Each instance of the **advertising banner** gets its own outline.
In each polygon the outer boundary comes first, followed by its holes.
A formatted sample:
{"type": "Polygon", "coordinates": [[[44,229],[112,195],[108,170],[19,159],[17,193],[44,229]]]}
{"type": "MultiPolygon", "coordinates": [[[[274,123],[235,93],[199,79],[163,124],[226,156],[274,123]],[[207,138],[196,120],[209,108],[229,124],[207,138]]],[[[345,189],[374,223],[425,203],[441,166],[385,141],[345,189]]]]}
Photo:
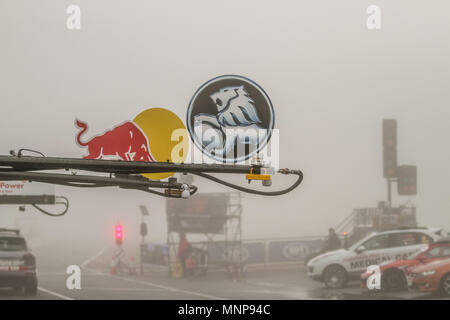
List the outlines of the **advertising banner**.
{"type": "Polygon", "coordinates": [[[319,251],[323,243],[323,240],[319,239],[314,240],[282,240],[268,241],[268,263],[277,262],[289,262],[302,261],[306,259],[310,254],[319,251]]]}

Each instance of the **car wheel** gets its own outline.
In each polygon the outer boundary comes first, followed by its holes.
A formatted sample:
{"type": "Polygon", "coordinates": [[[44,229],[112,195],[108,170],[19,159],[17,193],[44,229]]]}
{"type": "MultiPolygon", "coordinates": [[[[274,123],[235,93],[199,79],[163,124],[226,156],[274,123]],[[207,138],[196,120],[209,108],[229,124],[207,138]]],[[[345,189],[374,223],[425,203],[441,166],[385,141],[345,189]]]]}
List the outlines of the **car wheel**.
{"type": "Polygon", "coordinates": [[[381,289],[387,291],[393,291],[406,289],[407,283],[406,279],[402,271],[401,271],[397,269],[390,269],[383,272],[381,279],[381,289]]]}
{"type": "Polygon", "coordinates": [[[25,287],[25,295],[28,296],[36,296],[37,294],[37,286],[33,285],[32,285],[25,287]]]}
{"type": "Polygon", "coordinates": [[[448,274],[444,276],[441,282],[441,292],[443,295],[450,296],[450,274],[448,274]]]}
{"type": "Polygon", "coordinates": [[[344,268],[338,265],[333,265],[326,268],[323,273],[323,281],[328,288],[334,288],[332,289],[340,288],[344,287],[347,281],[347,276],[346,272],[344,268]]]}

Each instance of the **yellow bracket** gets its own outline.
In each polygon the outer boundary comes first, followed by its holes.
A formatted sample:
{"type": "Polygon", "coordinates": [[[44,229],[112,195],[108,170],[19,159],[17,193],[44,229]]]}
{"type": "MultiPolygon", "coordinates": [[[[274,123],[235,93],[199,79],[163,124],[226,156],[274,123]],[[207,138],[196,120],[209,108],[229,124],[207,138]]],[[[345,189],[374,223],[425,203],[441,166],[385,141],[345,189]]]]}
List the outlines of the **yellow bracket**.
{"type": "Polygon", "coordinates": [[[250,181],[251,180],[271,180],[271,175],[269,174],[267,174],[267,169],[263,168],[264,172],[263,174],[254,174],[253,172],[253,168],[251,168],[249,174],[246,174],[246,179],[250,181]]]}

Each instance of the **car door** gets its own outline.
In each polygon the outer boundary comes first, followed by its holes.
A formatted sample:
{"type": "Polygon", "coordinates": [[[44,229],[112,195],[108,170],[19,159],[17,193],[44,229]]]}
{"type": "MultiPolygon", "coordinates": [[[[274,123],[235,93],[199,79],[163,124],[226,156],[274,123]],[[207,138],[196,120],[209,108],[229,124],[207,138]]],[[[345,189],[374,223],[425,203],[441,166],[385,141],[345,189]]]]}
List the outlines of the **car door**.
{"type": "Polygon", "coordinates": [[[405,260],[415,253],[421,250],[424,250],[432,240],[426,235],[422,233],[416,232],[400,232],[396,233],[391,233],[390,238],[390,242],[391,250],[395,260],[405,260]]]}
{"type": "Polygon", "coordinates": [[[389,234],[380,234],[382,235],[377,235],[367,240],[355,249],[355,255],[348,262],[348,269],[350,273],[360,274],[366,271],[368,266],[373,265],[378,265],[386,261],[389,261],[393,259],[393,257],[390,253],[390,241],[389,243],[390,238],[389,234]]]}

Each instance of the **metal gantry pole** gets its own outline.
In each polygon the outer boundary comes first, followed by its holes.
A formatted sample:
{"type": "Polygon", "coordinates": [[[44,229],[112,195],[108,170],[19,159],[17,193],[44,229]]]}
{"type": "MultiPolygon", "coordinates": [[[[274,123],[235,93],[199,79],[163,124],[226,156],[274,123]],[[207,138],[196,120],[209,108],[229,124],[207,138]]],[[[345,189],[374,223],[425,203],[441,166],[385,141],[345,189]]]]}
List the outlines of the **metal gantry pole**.
{"type": "Polygon", "coordinates": [[[389,207],[392,207],[392,180],[389,178],[387,178],[387,187],[388,185],[387,191],[388,189],[387,194],[388,192],[387,197],[389,205],[389,207]]]}
{"type": "Polygon", "coordinates": [[[129,174],[170,172],[213,173],[232,173],[241,174],[249,173],[251,168],[258,168],[259,166],[242,165],[206,164],[194,164],[163,162],[128,161],[110,160],[86,159],[69,158],[47,157],[33,157],[25,156],[21,157],[9,156],[0,156],[0,171],[28,171],[51,170],[64,169],[83,170],[96,172],[129,174]]]}

